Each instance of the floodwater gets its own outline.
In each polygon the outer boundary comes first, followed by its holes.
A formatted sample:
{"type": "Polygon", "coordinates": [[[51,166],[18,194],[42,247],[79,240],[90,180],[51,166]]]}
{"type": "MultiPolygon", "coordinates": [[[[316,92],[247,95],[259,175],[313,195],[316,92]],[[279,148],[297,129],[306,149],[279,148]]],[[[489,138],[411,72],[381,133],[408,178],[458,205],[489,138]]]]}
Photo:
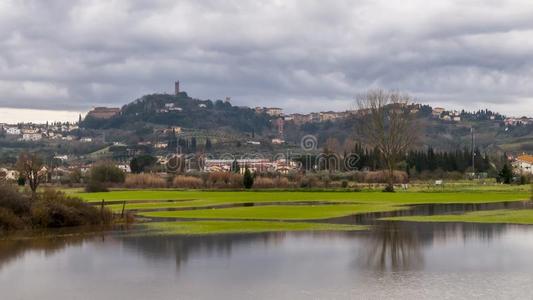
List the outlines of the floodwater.
{"type": "MultiPolygon", "coordinates": [[[[374,229],[363,232],[282,233],[216,235],[198,237],[186,236],[132,236],[118,231],[86,236],[73,236],[57,238],[9,239],[0,241],[0,299],[266,299],[533,299],[533,226],[445,223],[430,224],[414,223],[374,222],[374,229]]],[[[450,206],[449,209],[433,206],[430,211],[445,211],[469,208],[450,206]]],[[[428,207],[415,208],[427,213],[428,207]]]]}

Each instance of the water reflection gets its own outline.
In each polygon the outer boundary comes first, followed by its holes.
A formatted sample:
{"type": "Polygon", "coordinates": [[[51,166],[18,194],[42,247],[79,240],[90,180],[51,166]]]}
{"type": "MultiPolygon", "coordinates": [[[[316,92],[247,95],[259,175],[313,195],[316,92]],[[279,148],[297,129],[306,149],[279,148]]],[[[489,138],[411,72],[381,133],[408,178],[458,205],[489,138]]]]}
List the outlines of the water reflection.
{"type": "Polygon", "coordinates": [[[68,236],[70,237],[56,238],[35,238],[37,237],[20,239],[16,238],[14,239],[0,240],[0,270],[6,265],[23,257],[25,253],[33,251],[43,253],[45,257],[53,255],[68,247],[73,247],[81,245],[85,240],[94,239],[94,237],[90,238],[83,236],[68,236]]]}
{"type": "Polygon", "coordinates": [[[424,263],[424,259],[420,247],[421,247],[419,238],[414,232],[404,229],[399,223],[391,222],[387,222],[373,230],[367,237],[359,254],[357,260],[357,267],[361,267],[383,272],[384,271],[395,271],[420,269],[424,263]]]}
{"type": "Polygon", "coordinates": [[[0,240],[0,287],[3,299],[170,299],[177,297],[187,299],[230,299],[253,298],[257,299],[360,298],[368,299],[401,298],[409,299],[460,298],[489,298],[495,295],[505,295],[509,298],[527,298],[531,296],[525,287],[533,285],[533,256],[533,227],[452,223],[432,224],[382,222],[369,231],[360,232],[280,233],[215,235],[198,237],[188,236],[134,236],[127,232],[117,231],[87,236],[71,235],[58,238],[43,238],[0,240]]]}
{"type": "MultiPolygon", "coordinates": [[[[136,253],[149,261],[174,261],[177,271],[193,257],[215,257],[232,259],[234,249],[249,248],[251,252],[255,249],[275,248],[283,244],[286,240],[301,237],[310,237],[319,244],[331,240],[344,240],[357,247],[354,255],[356,268],[385,272],[392,272],[423,269],[425,263],[424,248],[460,241],[464,243],[470,240],[483,241],[490,243],[493,239],[505,234],[508,228],[515,228],[520,226],[493,224],[445,223],[427,223],[381,222],[371,230],[364,232],[276,233],[212,235],[204,236],[132,236],[127,232],[115,231],[104,234],[72,235],[50,238],[32,238],[0,240],[0,270],[7,264],[23,257],[26,252],[40,252],[47,256],[51,256],[66,248],[78,247],[85,243],[99,242],[117,244],[131,252],[136,253]]],[[[526,231],[532,227],[522,226],[526,231]]]]}
{"type": "Polygon", "coordinates": [[[174,258],[178,270],[182,264],[187,262],[193,256],[206,256],[231,257],[233,248],[238,247],[269,245],[272,246],[281,243],[288,233],[279,233],[247,234],[212,235],[202,236],[133,236],[121,238],[124,247],[136,252],[150,260],[160,260],[167,261],[174,258]]]}

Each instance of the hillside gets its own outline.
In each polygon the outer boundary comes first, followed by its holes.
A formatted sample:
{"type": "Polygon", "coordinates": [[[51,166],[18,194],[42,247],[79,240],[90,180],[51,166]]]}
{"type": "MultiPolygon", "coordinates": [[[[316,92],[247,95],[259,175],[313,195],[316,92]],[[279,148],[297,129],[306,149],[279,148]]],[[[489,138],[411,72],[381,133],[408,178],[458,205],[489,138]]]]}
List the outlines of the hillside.
{"type": "MultiPolygon", "coordinates": [[[[251,147],[257,151],[271,152],[273,148],[269,141],[273,138],[279,137],[274,118],[264,113],[259,113],[250,108],[233,106],[227,101],[218,100],[214,101],[193,99],[183,92],[177,95],[161,94],[146,95],[122,107],[117,115],[108,119],[98,119],[88,116],[80,125],[87,130],[104,131],[116,141],[131,143],[135,141],[154,141],[161,138],[157,133],[157,129],[179,126],[183,129],[180,134],[181,139],[190,139],[195,138],[197,142],[203,144],[208,139],[217,144],[214,150],[226,150],[237,151],[234,146],[238,144],[241,152],[250,147],[240,148],[250,138],[261,141],[261,147],[251,147]]],[[[501,114],[483,110],[474,113],[464,112],[456,112],[461,121],[451,121],[434,116],[431,106],[417,104],[416,116],[420,124],[422,136],[418,147],[432,147],[439,150],[455,150],[471,146],[471,127],[475,130],[476,144],[482,151],[519,153],[533,151],[533,125],[507,126],[501,114]]],[[[284,138],[288,145],[298,148],[301,137],[310,133],[318,138],[318,147],[322,148],[329,142],[344,148],[352,141],[357,140],[357,118],[348,114],[347,116],[333,120],[298,123],[291,121],[284,121],[284,138]]]]}
{"type": "Polygon", "coordinates": [[[161,94],[146,95],[122,107],[119,114],[109,119],[99,119],[88,117],[82,122],[81,126],[90,129],[112,129],[135,130],[147,124],[158,125],[165,127],[174,126],[207,130],[222,129],[238,132],[259,133],[271,127],[269,117],[264,114],[257,114],[251,108],[233,106],[228,102],[220,100],[215,101],[194,99],[188,96],[184,91],[177,95],[161,94]]]}

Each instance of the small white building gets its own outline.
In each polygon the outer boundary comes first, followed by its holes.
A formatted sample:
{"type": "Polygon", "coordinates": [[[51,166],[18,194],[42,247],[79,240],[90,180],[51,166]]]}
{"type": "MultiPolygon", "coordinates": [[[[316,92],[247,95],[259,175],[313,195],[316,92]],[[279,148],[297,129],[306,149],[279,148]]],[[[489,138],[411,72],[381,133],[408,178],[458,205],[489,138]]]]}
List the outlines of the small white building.
{"type": "Polygon", "coordinates": [[[283,140],[278,138],[274,138],[273,140],[272,138],[272,144],[279,145],[285,143],[285,141],[283,140]]]}
{"type": "Polygon", "coordinates": [[[68,159],[68,155],[56,155],[55,154],[54,159],[57,159],[63,161],[67,161],[68,159]]]}
{"type": "Polygon", "coordinates": [[[435,117],[440,117],[443,112],[445,112],[445,109],[440,107],[434,107],[432,111],[432,115],[435,117]]]}
{"type": "Polygon", "coordinates": [[[21,130],[19,128],[15,127],[5,127],[4,129],[6,133],[6,134],[13,135],[19,135],[21,134],[21,130]]]}
{"type": "Polygon", "coordinates": [[[127,164],[119,164],[116,166],[124,172],[127,173],[131,173],[131,169],[129,165],[127,164]]]}
{"type": "Polygon", "coordinates": [[[0,178],[1,181],[1,179],[13,181],[17,180],[19,177],[19,172],[15,170],[9,170],[5,168],[0,168],[0,175],[4,178],[0,178]]]}
{"type": "Polygon", "coordinates": [[[42,139],[43,137],[44,136],[40,133],[23,133],[21,141],[38,141],[42,139]]]}

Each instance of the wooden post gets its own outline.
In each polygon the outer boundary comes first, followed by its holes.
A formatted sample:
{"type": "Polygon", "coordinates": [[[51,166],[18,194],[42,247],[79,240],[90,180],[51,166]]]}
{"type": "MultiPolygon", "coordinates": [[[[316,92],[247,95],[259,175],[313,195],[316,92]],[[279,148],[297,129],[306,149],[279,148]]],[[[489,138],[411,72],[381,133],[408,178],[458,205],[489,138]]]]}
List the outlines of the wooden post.
{"type": "Polygon", "coordinates": [[[106,200],[102,199],[101,206],[101,222],[104,223],[104,207],[105,201],[106,200]]]}
{"type": "Polygon", "coordinates": [[[126,202],[124,199],[123,204],[121,215],[121,219],[124,219],[124,215],[126,202]]]}

